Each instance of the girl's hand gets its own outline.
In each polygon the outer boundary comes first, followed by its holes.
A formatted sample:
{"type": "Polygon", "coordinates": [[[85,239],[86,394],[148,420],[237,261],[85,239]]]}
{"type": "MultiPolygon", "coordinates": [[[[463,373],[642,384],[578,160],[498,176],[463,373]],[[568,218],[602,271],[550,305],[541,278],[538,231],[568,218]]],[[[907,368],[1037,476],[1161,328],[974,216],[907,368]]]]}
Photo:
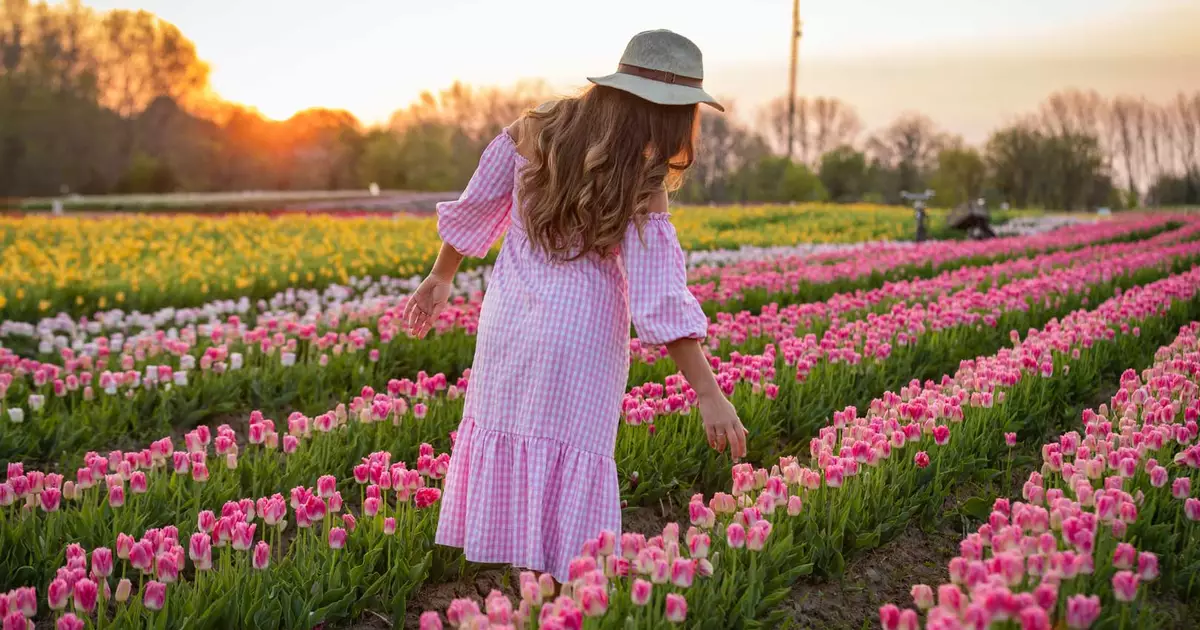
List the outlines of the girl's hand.
{"type": "Polygon", "coordinates": [[[410,336],[418,338],[424,338],[430,330],[437,318],[447,306],[451,293],[452,286],[451,282],[432,273],[421,283],[417,289],[409,298],[406,304],[403,316],[403,323],[410,336]]]}
{"type": "Polygon", "coordinates": [[[735,462],[746,456],[747,444],[747,433],[734,407],[724,395],[718,393],[708,396],[701,396],[698,401],[698,406],[710,446],[719,452],[723,452],[727,444],[735,462]]]}

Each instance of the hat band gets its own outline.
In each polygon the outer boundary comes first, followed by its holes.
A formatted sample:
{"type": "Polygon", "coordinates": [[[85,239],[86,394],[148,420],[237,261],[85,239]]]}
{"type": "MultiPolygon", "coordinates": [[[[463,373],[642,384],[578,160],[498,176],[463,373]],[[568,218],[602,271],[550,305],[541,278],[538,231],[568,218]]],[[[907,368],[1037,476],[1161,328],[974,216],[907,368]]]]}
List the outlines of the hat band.
{"type": "Polygon", "coordinates": [[[619,64],[617,71],[619,73],[631,75],[663,83],[681,85],[698,89],[702,88],[702,80],[677,74],[675,73],[626,64],[619,64]]]}

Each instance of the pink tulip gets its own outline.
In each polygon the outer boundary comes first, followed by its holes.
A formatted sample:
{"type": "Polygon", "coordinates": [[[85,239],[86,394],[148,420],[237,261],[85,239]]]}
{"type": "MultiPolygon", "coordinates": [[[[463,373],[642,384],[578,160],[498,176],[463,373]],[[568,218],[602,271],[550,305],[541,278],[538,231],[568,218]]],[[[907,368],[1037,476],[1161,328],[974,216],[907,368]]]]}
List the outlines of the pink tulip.
{"type": "Polygon", "coordinates": [[[694,558],[699,559],[707,558],[711,547],[711,537],[706,533],[699,533],[689,539],[688,544],[689,555],[694,558]]]}
{"type": "Polygon", "coordinates": [[[11,482],[7,482],[0,483],[0,507],[6,507],[14,504],[18,496],[11,482]]]}
{"type": "Polygon", "coordinates": [[[126,499],[124,487],[118,485],[109,487],[108,498],[109,505],[113,508],[119,508],[124,506],[126,499]]]}
{"type": "Polygon", "coordinates": [[[27,630],[29,623],[25,617],[20,611],[12,610],[3,616],[3,630],[27,630]]]}
{"type": "Polygon", "coordinates": [[[173,583],[178,580],[180,569],[178,558],[174,553],[163,553],[158,555],[155,561],[157,577],[161,582],[168,583],[173,583]]]}
{"type": "Polygon", "coordinates": [[[764,547],[767,539],[772,530],[772,526],[769,521],[763,520],[755,523],[748,531],[746,537],[746,548],[755,551],[761,551],[764,547]]]}
{"type": "Polygon", "coordinates": [[[212,559],[212,542],[209,534],[202,532],[196,532],[190,537],[189,546],[189,556],[195,565],[195,568],[199,571],[205,571],[213,568],[212,559]]]}
{"type": "Polygon", "coordinates": [[[351,513],[347,513],[341,516],[343,526],[348,532],[352,532],[356,530],[357,524],[355,517],[351,513]]]}
{"type": "Polygon", "coordinates": [[[1094,595],[1089,597],[1081,594],[1068,597],[1066,619],[1068,627],[1077,630],[1089,628],[1100,616],[1101,608],[1100,598],[1094,595]]]}
{"type": "Polygon", "coordinates": [[[930,465],[930,459],[927,453],[923,451],[917,452],[914,457],[914,462],[917,467],[923,469],[930,465]]]}
{"type": "Polygon", "coordinates": [[[435,504],[441,497],[441,491],[436,488],[421,488],[416,491],[415,496],[414,505],[419,509],[427,508],[435,504]]]}
{"type": "Polygon", "coordinates": [[[378,514],[381,502],[379,498],[366,498],[363,504],[363,514],[365,517],[372,518],[378,514]]]}
{"type": "Polygon", "coordinates": [[[304,506],[304,509],[307,519],[312,522],[317,522],[323,520],[327,513],[327,507],[324,501],[315,495],[309,496],[304,506]]]}
{"type": "Polygon", "coordinates": [[[397,527],[397,523],[395,518],[391,517],[387,517],[384,519],[383,530],[384,535],[393,535],[396,531],[397,527]]]}
{"type": "Polygon", "coordinates": [[[153,565],[154,553],[154,548],[152,543],[147,540],[142,540],[134,544],[129,555],[129,563],[135,568],[145,573],[150,571],[153,565]]]}
{"type": "Polygon", "coordinates": [[[1156,555],[1151,552],[1141,552],[1138,556],[1138,576],[1141,581],[1153,581],[1158,577],[1159,573],[1158,559],[1156,555]]]}
{"type": "Polygon", "coordinates": [[[265,541],[259,541],[254,548],[252,556],[252,567],[257,570],[264,570],[268,568],[270,560],[270,545],[265,541]]]}
{"type": "Polygon", "coordinates": [[[789,516],[797,516],[801,513],[803,505],[801,497],[794,495],[788,498],[787,512],[789,516]]]}
{"type": "Polygon", "coordinates": [[[608,609],[608,598],[607,591],[604,587],[596,586],[583,586],[577,593],[583,614],[588,617],[598,617],[604,615],[608,609]]]}
{"type": "Polygon", "coordinates": [[[136,471],[130,475],[130,489],[133,494],[142,494],[147,492],[148,486],[147,478],[144,472],[140,471],[136,471]]]}
{"type": "Polygon", "coordinates": [[[192,477],[195,482],[200,483],[204,483],[208,481],[209,477],[209,472],[206,463],[202,461],[198,462],[194,462],[192,468],[192,477]]]}
{"type": "Polygon", "coordinates": [[[217,522],[217,518],[213,512],[209,510],[204,510],[199,513],[197,521],[198,521],[198,529],[203,532],[211,534],[217,522]]]}
{"type": "Polygon", "coordinates": [[[58,611],[65,609],[70,594],[71,588],[65,580],[58,578],[51,582],[47,591],[47,599],[49,607],[53,610],[58,611]]]}
{"type": "Polygon", "coordinates": [[[1134,547],[1128,543],[1123,542],[1117,544],[1113,558],[1113,566],[1119,569],[1131,569],[1136,561],[1137,553],[1134,547]]]}
{"type": "Polygon", "coordinates": [[[950,584],[941,584],[938,589],[938,606],[959,616],[965,610],[966,602],[962,592],[956,585],[950,584]]]}
{"type": "Polygon", "coordinates": [[[61,503],[61,491],[54,489],[46,489],[38,495],[41,508],[45,512],[50,513],[58,511],[61,503]]]}
{"type": "Polygon", "coordinates": [[[911,595],[917,608],[921,610],[927,610],[933,607],[935,602],[934,597],[934,592],[930,586],[922,584],[912,586],[911,595]]]}
{"type": "Polygon", "coordinates": [[[644,606],[648,604],[652,594],[653,588],[651,583],[639,578],[634,581],[631,588],[631,599],[634,604],[638,606],[644,606]]]}
{"type": "Polygon", "coordinates": [[[943,425],[939,425],[934,428],[933,433],[936,445],[941,446],[947,444],[950,438],[950,431],[948,426],[943,425]]]}
{"type": "Polygon", "coordinates": [[[727,528],[726,533],[728,546],[732,549],[739,549],[745,546],[747,539],[747,533],[744,527],[738,523],[731,523],[727,528]]]}
{"type": "Polygon", "coordinates": [[[1029,606],[1022,609],[1019,613],[1019,619],[1022,630],[1051,630],[1051,623],[1049,617],[1044,609],[1038,606],[1029,606]]]}
{"type": "Polygon", "coordinates": [[[336,490],[336,478],[330,475],[320,476],[317,483],[317,494],[319,497],[327,499],[333,496],[333,494],[336,490]]]}
{"type": "Polygon", "coordinates": [[[444,626],[438,613],[431,611],[426,611],[420,617],[419,630],[443,630],[444,626]]]}
{"type": "Polygon", "coordinates": [[[1017,443],[1017,436],[1015,432],[1008,432],[1004,434],[1005,442],[1008,447],[1015,447],[1017,443]]]}
{"type": "Polygon", "coordinates": [[[837,488],[842,486],[845,472],[845,470],[843,466],[839,464],[831,464],[825,468],[825,478],[826,484],[830,487],[837,488]]]}
{"type": "Polygon", "coordinates": [[[1191,485],[1190,478],[1186,477],[1177,477],[1172,484],[1172,493],[1175,498],[1181,500],[1186,500],[1190,494],[1191,485]]]}
{"type": "Polygon", "coordinates": [[[901,612],[899,608],[893,604],[886,604],[879,609],[880,622],[883,630],[896,630],[899,628],[901,612]]]}
{"type": "Polygon", "coordinates": [[[118,533],[116,547],[117,557],[123,560],[128,560],[130,556],[133,547],[136,541],[131,537],[123,533],[118,533]]]}
{"type": "Polygon", "coordinates": [[[1112,584],[1114,592],[1114,596],[1118,601],[1125,602],[1132,602],[1136,598],[1138,583],[1138,576],[1130,571],[1119,571],[1112,577],[1112,584]]]}
{"type": "Polygon", "coordinates": [[[686,620],[687,614],[687,601],[682,595],[675,593],[669,593],[666,597],[666,611],[665,616],[666,620],[672,623],[682,623],[686,620]]]}
{"type": "Polygon", "coordinates": [[[95,609],[98,595],[98,584],[87,577],[76,582],[73,587],[74,609],[89,613],[95,609]]]}
{"type": "Polygon", "coordinates": [[[676,586],[682,588],[689,588],[692,586],[697,568],[697,561],[693,559],[675,558],[672,564],[671,571],[671,582],[676,586]]]}
{"type": "Polygon", "coordinates": [[[124,603],[128,601],[132,591],[132,581],[126,578],[122,578],[119,582],[115,594],[115,600],[119,603],[124,603]]]}
{"type": "Polygon", "coordinates": [[[109,549],[104,547],[100,547],[93,550],[91,559],[92,561],[92,573],[101,577],[107,577],[112,574],[114,561],[113,560],[113,552],[109,549]]]}
{"type": "Polygon", "coordinates": [[[329,530],[328,537],[328,541],[330,548],[337,550],[343,549],[346,543],[347,533],[345,529],[338,527],[334,527],[329,530]]]}
{"type": "Polygon", "coordinates": [[[1047,611],[1053,611],[1056,605],[1058,594],[1058,588],[1056,584],[1049,582],[1044,582],[1034,589],[1034,598],[1037,604],[1047,611]]]}
{"type": "Polygon", "coordinates": [[[67,613],[58,619],[55,625],[55,630],[84,630],[86,626],[84,621],[72,613],[67,613]]]}
{"type": "Polygon", "coordinates": [[[911,609],[905,609],[900,612],[898,630],[920,630],[920,625],[917,613],[911,609]]]}
{"type": "Polygon", "coordinates": [[[143,603],[146,609],[156,611],[161,610],[165,604],[166,593],[167,585],[161,581],[147,581],[144,587],[143,603]]]}
{"type": "Polygon", "coordinates": [[[451,602],[446,611],[447,619],[453,627],[458,627],[464,623],[482,615],[478,605],[474,601],[467,599],[456,599],[451,602]]]}
{"type": "Polygon", "coordinates": [[[10,592],[8,596],[10,601],[11,608],[21,613],[23,617],[31,618],[35,616],[38,608],[36,588],[30,587],[20,587],[10,592]]]}
{"type": "Polygon", "coordinates": [[[1190,521],[1200,521],[1200,500],[1189,498],[1185,500],[1185,514],[1190,521]]]}
{"type": "Polygon", "coordinates": [[[415,418],[422,419],[426,417],[428,411],[428,407],[422,403],[417,403],[412,406],[412,410],[415,418]]]}
{"type": "Polygon", "coordinates": [[[241,551],[246,551],[251,549],[257,525],[243,522],[236,522],[232,528],[230,544],[233,549],[241,551]]]}

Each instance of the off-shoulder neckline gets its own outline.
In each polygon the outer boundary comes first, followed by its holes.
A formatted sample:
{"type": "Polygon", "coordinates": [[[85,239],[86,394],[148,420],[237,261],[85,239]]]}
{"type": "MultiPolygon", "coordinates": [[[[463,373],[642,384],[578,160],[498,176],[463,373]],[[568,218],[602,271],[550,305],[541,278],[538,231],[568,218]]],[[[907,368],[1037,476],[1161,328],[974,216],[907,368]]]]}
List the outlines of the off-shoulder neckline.
{"type": "Polygon", "coordinates": [[[501,130],[500,134],[508,141],[507,143],[513,153],[524,162],[528,164],[530,161],[527,157],[520,153],[515,139],[512,137],[507,128],[501,130]]]}

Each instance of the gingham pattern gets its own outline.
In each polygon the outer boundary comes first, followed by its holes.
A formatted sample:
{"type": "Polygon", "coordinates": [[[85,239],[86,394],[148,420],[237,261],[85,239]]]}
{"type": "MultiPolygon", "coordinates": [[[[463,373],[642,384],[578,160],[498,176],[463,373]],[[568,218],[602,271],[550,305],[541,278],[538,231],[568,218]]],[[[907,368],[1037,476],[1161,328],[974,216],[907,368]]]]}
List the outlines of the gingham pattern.
{"type": "Polygon", "coordinates": [[[478,170],[460,200],[438,205],[441,237],[464,254],[483,255],[510,223],[481,310],[471,381],[443,497],[436,543],[463,548],[471,562],[504,563],[550,573],[565,582],[569,564],[584,542],[604,530],[621,531],[620,496],[613,457],[620,405],[628,379],[630,320],[646,342],[661,343],[684,337],[704,338],[708,320],[686,287],[684,257],[667,215],[653,215],[640,237],[631,225],[623,244],[623,256],[608,259],[588,258],[565,264],[552,264],[531,249],[518,217],[511,213],[521,158],[510,138],[502,133],[485,151],[478,170]]]}

